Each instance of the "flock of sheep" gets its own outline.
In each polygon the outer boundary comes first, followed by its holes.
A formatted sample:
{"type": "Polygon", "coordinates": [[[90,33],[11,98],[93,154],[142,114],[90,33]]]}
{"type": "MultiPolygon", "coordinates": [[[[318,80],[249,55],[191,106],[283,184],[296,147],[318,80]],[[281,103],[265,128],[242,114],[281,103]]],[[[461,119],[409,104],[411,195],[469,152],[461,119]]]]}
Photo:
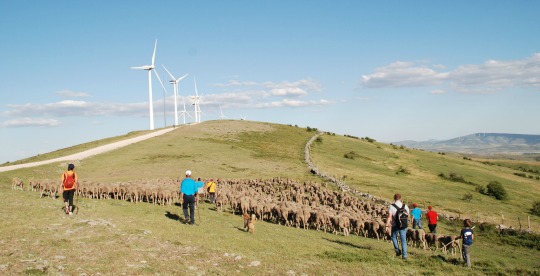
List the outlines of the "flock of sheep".
{"type": "MultiPolygon", "coordinates": [[[[289,179],[274,178],[265,180],[261,179],[218,179],[217,184],[215,204],[218,211],[229,211],[235,214],[255,214],[257,219],[286,226],[323,231],[336,234],[341,233],[346,236],[353,234],[376,239],[390,240],[389,234],[385,232],[385,220],[388,215],[388,204],[380,203],[374,199],[363,199],[341,191],[332,191],[317,183],[308,182],[302,183],[289,179]]],[[[146,180],[112,183],[102,183],[82,181],[77,192],[78,196],[91,199],[111,199],[129,201],[135,203],[144,202],[154,204],[170,206],[181,201],[179,191],[178,181],[168,178],[146,180]]],[[[407,238],[412,246],[436,250],[440,247],[444,253],[450,248],[454,255],[459,246],[456,236],[437,235],[425,232],[421,229],[408,229],[407,238]]],[[[38,191],[41,197],[46,196],[55,198],[63,192],[59,181],[29,179],[27,190],[38,191]]],[[[24,190],[24,183],[22,179],[15,177],[12,182],[12,189],[24,190]]],[[[202,189],[201,200],[207,197],[205,189],[202,189]]]]}

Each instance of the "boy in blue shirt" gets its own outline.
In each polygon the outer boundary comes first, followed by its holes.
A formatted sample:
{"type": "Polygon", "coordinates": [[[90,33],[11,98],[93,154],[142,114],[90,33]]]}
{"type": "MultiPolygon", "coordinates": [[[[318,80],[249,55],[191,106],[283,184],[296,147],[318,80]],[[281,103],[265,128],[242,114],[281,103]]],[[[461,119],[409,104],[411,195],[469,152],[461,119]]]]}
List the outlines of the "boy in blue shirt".
{"type": "Polygon", "coordinates": [[[465,219],[464,222],[464,227],[461,231],[460,237],[457,239],[461,238],[462,240],[462,256],[466,264],[469,269],[471,267],[470,252],[470,246],[472,245],[474,237],[472,223],[473,222],[469,219],[465,219]]]}
{"type": "Polygon", "coordinates": [[[422,212],[420,208],[419,209],[417,203],[413,203],[413,205],[414,209],[411,212],[412,217],[413,215],[413,229],[416,229],[417,225],[419,229],[422,229],[422,222],[421,220],[422,216],[422,212]]]}

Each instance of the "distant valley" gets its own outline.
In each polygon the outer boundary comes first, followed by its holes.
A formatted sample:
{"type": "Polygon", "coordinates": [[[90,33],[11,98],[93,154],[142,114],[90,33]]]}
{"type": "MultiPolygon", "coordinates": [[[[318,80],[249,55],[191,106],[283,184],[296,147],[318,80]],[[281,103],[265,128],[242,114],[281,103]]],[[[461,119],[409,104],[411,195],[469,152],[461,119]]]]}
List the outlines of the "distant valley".
{"type": "Polygon", "coordinates": [[[515,155],[540,154],[540,135],[513,134],[501,133],[477,133],[448,140],[411,141],[403,141],[392,143],[396,145],[402,145],[407,147],[439,152],[454,152],[468,154],[490,155],[507,154],[515,155]]]}

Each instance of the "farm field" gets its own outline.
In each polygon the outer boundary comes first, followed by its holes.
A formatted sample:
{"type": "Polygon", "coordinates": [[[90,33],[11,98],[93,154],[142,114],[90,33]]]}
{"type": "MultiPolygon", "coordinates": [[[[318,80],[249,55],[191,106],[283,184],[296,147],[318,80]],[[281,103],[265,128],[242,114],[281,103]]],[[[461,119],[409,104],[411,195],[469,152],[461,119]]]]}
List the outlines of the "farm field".
{"type": "MultiPolygon", "coordinates": [[[[11,179],[16,176],[25,179],[58,179],[67,166],[66,162],[21,169],[0,174],[0,213],[4,221],[0,234],[0,274],[73,274],[138,275],[143,274],[256,275],[358,275],[371,273],[457,275],[482,274],[536,274],[540,269],[540,241],[533,236],[507,238],[499,236],[492,227],[477,227],[476,238],[472,249],[473,269],[464,269],[460,257],[410,247],[409,259],[405,262],[395,257],[390,242],[354,235],[346,236],[319,231],[299,229],[262,221],[257,221],[255,234],[244,232],[242,216],[232,214],[228,208],[220,212],[210,203],[202,203],[198,211],[198,225],[190,226],[179,222],[182,213],[177,201],[170,206],[155,205],[145,202],[136,204],[123,200],[78,198],[79,212],[72,217],[62,214],[60,199],[39,198],[39,192],[11,190],[11,179]]],[[[402,193],[406,202],[420,202],[421,206],[432,205],[442,215],[465,217],[496,224],[502,223],[517,228],[520,222],[525,229],[530,215],[532,230],[539,232],[539,218],[529,214],[532,202],[540,197],[540,181],[514,175],[515,167],[488,164],[451,155],[426,152],[327,133],[311,146],[312,160],[320,170],[340,178],[352,188],[388,201],[396,191],[402,193]],[[475,185],[485,185],[496,180],[503,184],[509,195],[509,200],[500,201],[475,191],[475,185]],[[469,183],[455,182],[439,177],[440,173],[461,175],[469,183]],[[470,201],[461,199],[466,192],[474,195],[470,201]],[[343,156],[352,152],[355,157],[351,159],[343,156]]],[[[177,179],[189,168],[196,177],[230,179],[268,179],[276,177],[323,183],[323,179],[311,174],[304,161],[304,145],[316,132],[297,127],[256,122],[223,120],[182,127],[158,137],[76,162],[76,171],[83,180],[102,184],[166,178],[177,179]]],[[[442,220],[438,231],[443,234],[458,234],[461,224],[455,221],[442,220]]],[[[328,184],[328,190],[336,190],[335,186],[328,184]]],[[[64,155],[61,149],[53,154],[64,155]]]]}

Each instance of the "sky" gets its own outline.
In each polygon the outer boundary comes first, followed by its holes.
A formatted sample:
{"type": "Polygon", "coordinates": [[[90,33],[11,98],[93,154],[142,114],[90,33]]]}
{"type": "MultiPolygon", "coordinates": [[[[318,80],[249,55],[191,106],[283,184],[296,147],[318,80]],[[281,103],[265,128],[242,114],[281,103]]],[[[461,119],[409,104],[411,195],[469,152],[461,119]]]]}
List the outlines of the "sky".
{"type": "Polygon", "coordinates": [[[179,84],[178,111],[181,115],[186,102],[186,123],[193,122],[195,85],[200,96],[201,120],[240,119],[310,127],[338,134],[372,138],[382,142],[444,140],[480,132],[530,134],[540,134],[540,1],[312,1],[180,1],[76,1],[0,0],[0,164],[95,140],[149,129],[148,71],[131,69],[135,66],[150,65],[156,41],[155,71],[163,81],[165,90],[152,75],[152,101],[155,129],[174,125],[174,90],[164,66],[177,78],[189,73],[179,84]]]}

